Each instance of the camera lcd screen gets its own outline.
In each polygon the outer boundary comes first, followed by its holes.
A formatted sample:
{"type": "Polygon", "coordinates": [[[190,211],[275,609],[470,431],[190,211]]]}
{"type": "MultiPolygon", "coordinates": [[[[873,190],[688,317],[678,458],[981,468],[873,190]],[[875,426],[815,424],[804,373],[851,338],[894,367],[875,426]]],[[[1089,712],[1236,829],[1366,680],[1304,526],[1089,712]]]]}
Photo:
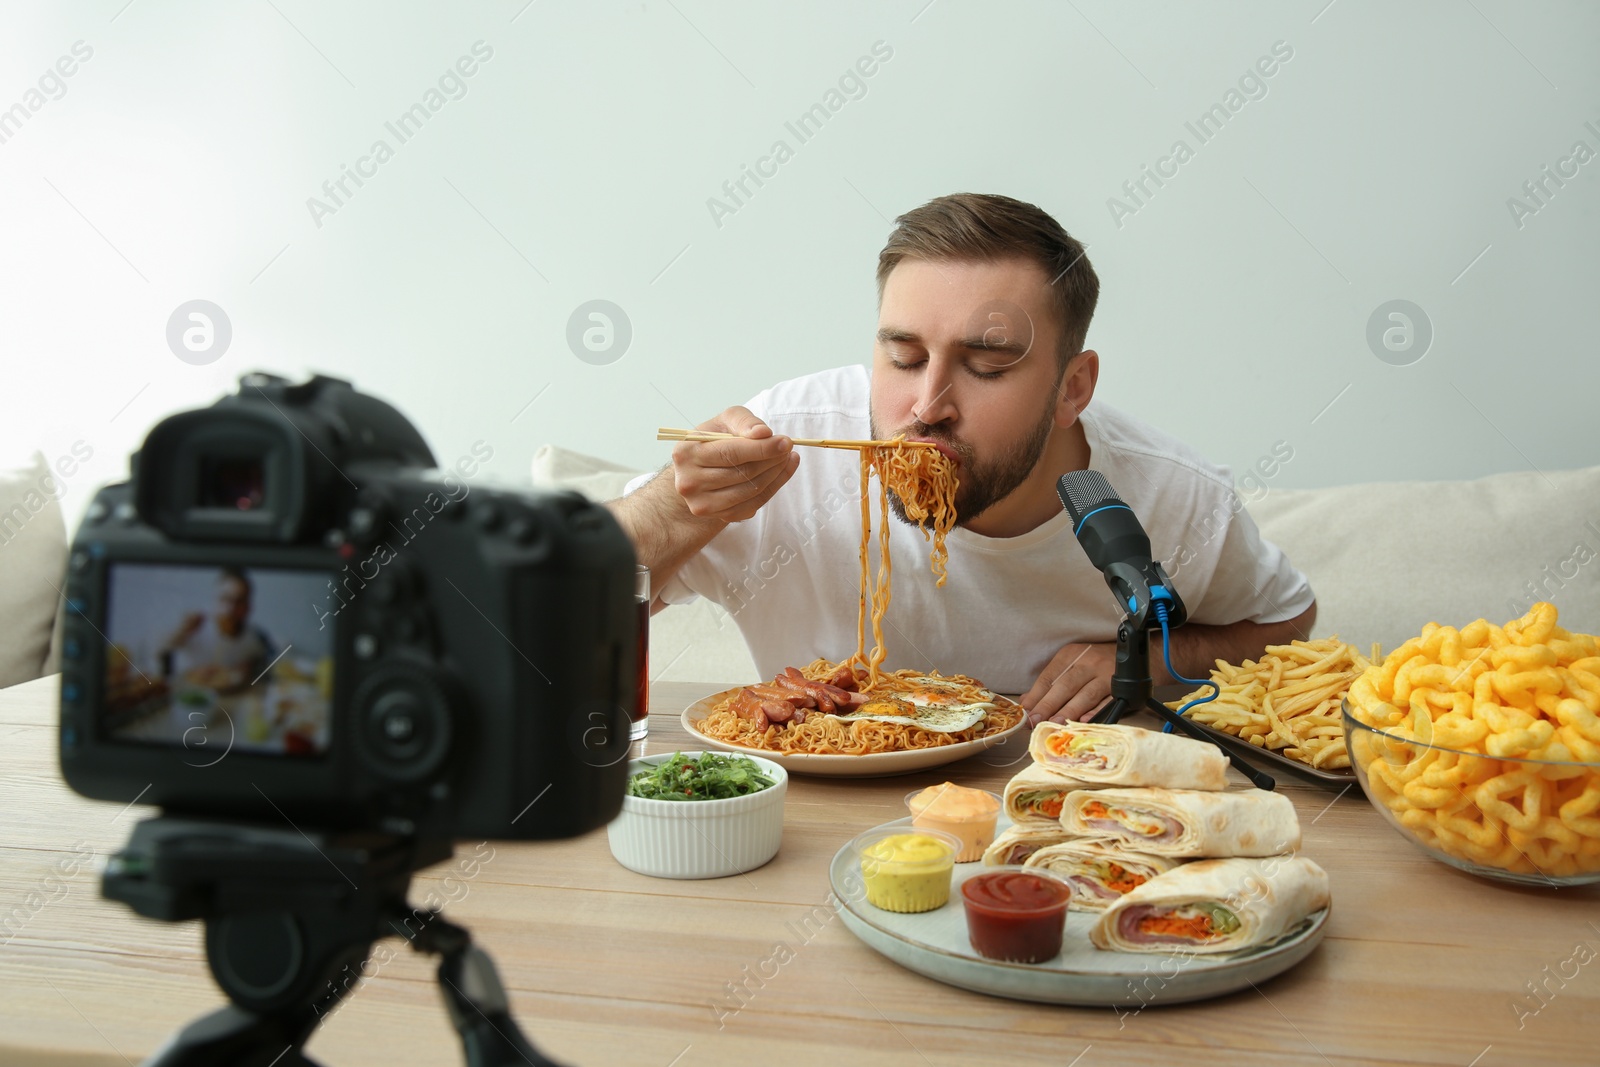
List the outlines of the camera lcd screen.
{"type": "Polygon", "coordinates": [[[108,568],[105,674],[100,736],[107,741],[181,747],[203,762],[222,759],[229,751],[303,759],[326,754],[330,742],[334,665],[333,628],[320,625],[315,605],[325,598],[328,575],[321,571],[278,568],[117,563],[108,568]]]}

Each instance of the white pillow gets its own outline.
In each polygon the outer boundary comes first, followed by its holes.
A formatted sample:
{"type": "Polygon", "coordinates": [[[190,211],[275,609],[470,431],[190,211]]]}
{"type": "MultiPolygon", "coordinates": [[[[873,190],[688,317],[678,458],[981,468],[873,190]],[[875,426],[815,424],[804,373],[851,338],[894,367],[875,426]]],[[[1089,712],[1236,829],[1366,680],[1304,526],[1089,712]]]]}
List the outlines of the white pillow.
{"type": "Polygon", "coordinates": [[[587,455],[551,445],[543,445],[535,453],[532,462],[532,481],[536,487],[576,489],[592,501],[605,501],[620,497],[627,482],[642,472],[587,455]]]}
{"type": "Polygon", "coordinates": [[[1600,633],[1600,466],[1571,471],[1517,472],[1464,481],[1372,483],[1311,490],[1273,490],[1248,508],[1267,538],[1279,545],[1309,578],[1318,603],[1317,637],[1335,633],[1360,648],[1378,640],[1386,653],[1433,621],[1459,627],[1482,616],[1499,625],[1522,614],[1533,600],[1550,600],[1560,610],[1560,624],[1572,631],[1600,633]]]}
{"type": "Polygon", "coordinates": [[[0,469],[0,688],[36,678],[43,673],[56,615],[67,550],[66,533],[58,496],[62,484],[52,476],[42,454],[36,452],[26,467],[0,469]]]}
{"type": "MultiPolygon", "coordinates": [[[[749,684],[758,678],[753,660],[730,613],[702,597],[689,603],[669,607],[651,617],[649,656],[652,681],[725,682],[731,684],[749,684]]],[[[537,449],[532,464],[532,479],[536,487],[576,489],[592,501],[604,501],[620,497],[627,482],[643,472],[547,444],[537,449]]]]}

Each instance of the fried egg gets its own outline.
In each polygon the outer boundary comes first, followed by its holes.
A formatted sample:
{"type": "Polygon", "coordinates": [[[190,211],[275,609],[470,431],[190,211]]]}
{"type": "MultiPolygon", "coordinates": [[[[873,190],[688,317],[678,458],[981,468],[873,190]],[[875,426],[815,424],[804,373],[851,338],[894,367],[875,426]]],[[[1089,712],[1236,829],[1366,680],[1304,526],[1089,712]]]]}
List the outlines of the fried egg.
{"type": "Polygon", "coordinates": [[[989,701],[965,702],[961,698],[965,686],[947,679],[919,676],[906,679],[901,683],[905,688],[899,693],[872,698],[848,714],[836,716],[843,721],[871,720],[915,726],[934,732],[951,733],[963,731],[983,722],[988,710],[997,706],[989,701]]]}

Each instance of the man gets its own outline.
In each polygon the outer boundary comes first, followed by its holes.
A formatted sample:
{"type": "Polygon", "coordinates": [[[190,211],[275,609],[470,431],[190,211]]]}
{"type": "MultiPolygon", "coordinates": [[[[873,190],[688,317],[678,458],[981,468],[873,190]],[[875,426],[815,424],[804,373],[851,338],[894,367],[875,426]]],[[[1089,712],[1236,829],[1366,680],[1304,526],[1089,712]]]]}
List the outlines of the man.
{"type": "MultiPolygon", "coordinates": [[[[1090,468],[1102,472],[1142,520],[1190,612],[1190,623],[1172,634],[1171,660],[1178,673],[1202,676],[1214,659],[1240,660],[1309,632],[1316,610],[1310,586],[1238,506],[1228,475],[1179,442],[1093,399],[1100,357],[1082,346],[1098,295],[1098,280],[1079,243],[1039,208],[1001,196],[961,194],[939,198],[901,217],[878,259],[879,320],[870,373],[852,366],[785,382],[699,426],[740,439],[677,445],[670,466],[610,505],[653,574],[660,605],[706,595],[732,612],[764,676],[818,657],[841,660],[856,652],[859,524],[857,456],[851,452],[794,448],[790,438],[883,439],[898,433],[937,444],[958,466],[957,527],[949,538],[948,583],[935,590],[922,534],[902,521],[891,524],[892,600],[884,628],[888,668],[913,667],[972,675],[999,692],[1020,692],[1031,722],[1087,719],[1108,699],[1119,607],[1075,540],[1054,487],[1063,473],[1090,468]]],[[[1155,681],[1171,681],[1153,647],[1155,681]]]]}
{"type": "Polygon", "coordinates": [[[241,569],[226,566],[220,570],[216,579],[217,603],[208,628],[204,613],[190,613],[162,646],[163,662],[171,655],[176,673],[186,681],[224,691],[236,690],[251,684],[270,663],[273,653],[271,640],[261,629],[249,623],[252,604],[252,584],[241,569]]]}

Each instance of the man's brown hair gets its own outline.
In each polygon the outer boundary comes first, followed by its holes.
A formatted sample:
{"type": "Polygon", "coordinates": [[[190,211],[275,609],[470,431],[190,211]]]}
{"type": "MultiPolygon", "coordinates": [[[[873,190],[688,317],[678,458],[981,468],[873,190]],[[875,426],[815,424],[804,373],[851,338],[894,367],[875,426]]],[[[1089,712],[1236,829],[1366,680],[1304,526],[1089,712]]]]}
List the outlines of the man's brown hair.
{"type": "Polygon", "coordinates": [[[889,273],[904,259],[986,261],[1021,258],[1039,265],[1049,280],[1061,329],[1061,344],[1057,355],[1061,370],[1081,350],[1097,302],[1099,281],[1080,243],[1069,235],[1054,218],[1036,206],[1001,195],[958,193],[935,199],[898,217],[878,260],[877,281],[880,302],[889,273]]]}

